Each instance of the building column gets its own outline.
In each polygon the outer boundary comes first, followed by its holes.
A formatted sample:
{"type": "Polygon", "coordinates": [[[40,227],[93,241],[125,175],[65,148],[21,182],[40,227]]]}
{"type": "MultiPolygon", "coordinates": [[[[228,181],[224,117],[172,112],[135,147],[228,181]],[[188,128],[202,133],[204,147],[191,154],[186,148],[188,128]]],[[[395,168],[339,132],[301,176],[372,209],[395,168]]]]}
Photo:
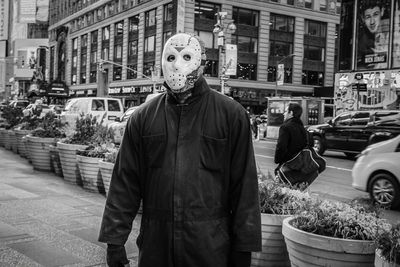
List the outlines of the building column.
{"type": "Polygon", "coordinates": [[[270,13],[266,11],[260,11],[259,29],[258,46],[258,57],[257,62],[258,60],[257,73],[257,81],[267,81],[268,77],[268,64],[270,45],[269,41],[270,19],[270,13]]]}
{"type": "Polygon", "coordinates": [[[138,73],[137,77],[142,79],[142,75],[138,74],[140,73],[143,73],[143,69],[144,51],[144,37],[145,29],[144,31],[145,24],[144,19],[145,21],[145,12],[144,14],[143,12],[139,14],[139,23],[138,42],[138,52],[137,69],[138,73]]]}
{"type": "Polygon", "coordinates": [[[326,50],[325,65],[325,73],[324,86],[333,86],[334,82],[335,60],[335,40],[336,36],[335,34],[336,28],[336,24],[334,23],[327,23],[327,28],[326,47],[325,52],[326,50]]]}
{"type": "MultiPolygon", "coordinates": [[[[128,58],[128,44],[129,26],[129,18],[125,18],[124,20],[123,33],[122,55],[122,64],[123,66],[127,66],[128,58]]],[[[122,70],[122,80],[126,80],[127,78],[127,70],[128,69],[124,68],[122,70]]]]}
{"type": "Polygon", "coordinates": [[[294,60],[293,61],[293,79],[292,83],[295,84],[302,84],[302,71],[303,67],[304,47],[304,43],[305,23],[304,18],[299,17],[295,17],[295,27],[294,46],[294,50],[293,52],[296,56],[294,60]]]}

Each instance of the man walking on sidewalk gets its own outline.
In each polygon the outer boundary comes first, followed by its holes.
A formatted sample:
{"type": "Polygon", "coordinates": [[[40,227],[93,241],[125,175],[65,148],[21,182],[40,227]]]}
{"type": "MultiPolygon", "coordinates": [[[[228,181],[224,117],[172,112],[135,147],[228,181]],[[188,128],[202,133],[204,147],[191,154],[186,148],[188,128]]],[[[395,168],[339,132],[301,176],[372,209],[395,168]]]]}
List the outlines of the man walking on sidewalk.
{"type": "Polygon", "coordinates": [[[261,228],[257,176],[249,118],[246,111],[240,104],[221,94],[210,89],[202,74],[202,69],[205,62],[204,46],[198,38],[188,34],[180,33],[173,36],[166,42],[162,57],[162,65],[165,81],[164,85],[167,91],[141,106],[129,119],[114,169],[101,227],[99,240],[108,244],[107,261],[110,266],[119,266],[128,263],[124,246],[129,234],[141,200],[143,200],[143,212],[140,232],[137,240],[140,267],[249,267],[251,260],[251,251],[261,251],[261,228]]]}

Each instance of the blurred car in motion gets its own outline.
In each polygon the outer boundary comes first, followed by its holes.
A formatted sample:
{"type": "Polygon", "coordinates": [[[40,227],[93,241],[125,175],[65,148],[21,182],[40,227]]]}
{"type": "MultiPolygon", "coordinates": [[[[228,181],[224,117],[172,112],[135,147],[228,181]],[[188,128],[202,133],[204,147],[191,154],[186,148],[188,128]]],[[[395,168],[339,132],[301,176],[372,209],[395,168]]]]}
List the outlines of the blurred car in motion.
{"type": "Polygon", "coordinates": [[[133,106],[126,110],[126,112],[120,117],[116,118],[114,122],[112,122],[108,125],[114,132],[114,143],[119,144],[121,143],[124,132],[126,127],[127,121],[132,114],[133,114],[135,110],[137,110],[139,106],[133,106]]]}
{"type": "Polygon", "coordinates": [[[370,145],[366,149],[362,151],[355,164],[352,170],[352,186],[356,189],[367,192],[369,193],[371,198],[377,203],[383,206],[396,209],[400,208],[400,135],[397,137],[370,145]]]}

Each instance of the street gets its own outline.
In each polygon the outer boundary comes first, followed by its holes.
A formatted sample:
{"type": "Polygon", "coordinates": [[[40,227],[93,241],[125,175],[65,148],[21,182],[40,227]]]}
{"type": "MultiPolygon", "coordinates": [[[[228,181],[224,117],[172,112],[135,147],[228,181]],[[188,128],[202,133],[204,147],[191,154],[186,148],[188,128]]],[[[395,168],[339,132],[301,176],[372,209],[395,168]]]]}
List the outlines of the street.
{"type": "MultiPolygon", "coordinates": [[[[356,190],[351,185],[352,182],[351,171],[354,164],[355,160],[347,159],[343,153],[327,151],[323,156],[327,162],[327,168],[314,182],[310,187],[310,192],[318,194],[321,198],[333,199],[347,202],[356,198],[367,198],[369,197],[368,193],[356,190]]],[[[270,140],[253,140],[254,147],[257,164],[261,170],[265,174],[269,172],[272,174],[277,165],[274,162],[274,157],[276,141],[270,140]]],[[[392,222],[400,221],[400,211],[386,210],[383,212],[383,216],[392,222]]]]}

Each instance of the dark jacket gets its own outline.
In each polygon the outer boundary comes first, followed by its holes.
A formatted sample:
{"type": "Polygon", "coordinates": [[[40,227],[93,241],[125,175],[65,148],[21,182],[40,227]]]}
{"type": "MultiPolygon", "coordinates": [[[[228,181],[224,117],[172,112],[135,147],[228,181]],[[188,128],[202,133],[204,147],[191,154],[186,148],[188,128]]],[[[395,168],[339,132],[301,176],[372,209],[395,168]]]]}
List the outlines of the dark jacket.
{"type": "Polygon", "coordinates": [[[165,93],[144,104],[131,117],[128,122],[114,169],[101,227],[99,241],[124,245],[131,230],[132,222],[143,198],[143,214],[137,244],[139,248],[139,267],[187,266],[196,267],[228,267],[228,258],[231,250],[242,251],[259,251],[261,247],[261,233],[257,175],[249,120],[246,110],[238,103],[210,89],[202,76],[195,84],[192,95],[183,106],[178,104],[172,95],[165,93]]]}
{"type": "Polygon", "coordinates": [[[279,135],[276,147],[274,160],[276,164],[281,164],[289,160],[295,156],[300,151],[307,146],[307,133],[302,122],[299,118],[293,118],[289,119],[282,124],[279,130],[279,135]]]}

